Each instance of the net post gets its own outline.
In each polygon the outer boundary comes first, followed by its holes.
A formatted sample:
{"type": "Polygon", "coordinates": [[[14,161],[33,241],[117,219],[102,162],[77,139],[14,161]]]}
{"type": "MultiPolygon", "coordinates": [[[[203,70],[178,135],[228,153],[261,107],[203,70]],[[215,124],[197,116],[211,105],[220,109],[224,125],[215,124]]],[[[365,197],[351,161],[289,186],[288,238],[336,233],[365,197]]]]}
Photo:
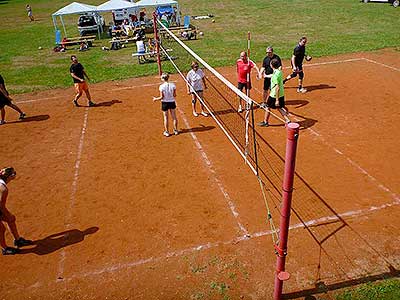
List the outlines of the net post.
{"type": "MultiPolygon", "coordinates": [[[[250,31],[248,31],[247,36],[247,54],[248,66],[250,66],[250,53],[251,39],[251,35],[250,31]]],[[[250,73],[251,72],[247,73],[247,81],[246,86],[247,84],[246,94],[249,98],[250,96],[250,73]]]]}
{"type": "Polygon", "coordinates": [[[160,41],[158,33],[157,22],[157,15],[155,11],[153,13],[153,24],[154,34],[154,38],[156,42],[156,46],[157,60],[159,74],[161,77],[162,71],[161,59],[160,54],[160,48],[159,43],[160,41]]]}
{"type": "Polygon", "coordinates": [[[288,237],[290,216],[292,196],[295,167],[295,163],[297,146],[297,142],[299,134],[299,123],[289,123],[287,126],[287,137],[285,161],[283,185],[282,190],[282,205],[280,221],[279,244],[275,246],[277,254],[276,270],[274,288],[274,300],[282,300],[283,281],[289,279],[289,274],[285,270],[285,263],[287,252],[288,237]]]}

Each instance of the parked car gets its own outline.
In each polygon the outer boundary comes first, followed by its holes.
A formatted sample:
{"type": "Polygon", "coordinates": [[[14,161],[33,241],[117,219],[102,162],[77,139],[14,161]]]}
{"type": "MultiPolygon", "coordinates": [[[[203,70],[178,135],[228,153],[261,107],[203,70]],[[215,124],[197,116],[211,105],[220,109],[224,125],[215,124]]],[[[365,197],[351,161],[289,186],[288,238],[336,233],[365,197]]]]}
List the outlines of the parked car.
{"type": "Polygon", "coordinates": [[[92,13],[88,14],[80,15],[78,21],[78,27],[79,33],[81,36],[89,34],[97,33],[98,31],[103,32],[103,30],[105,23],[104,18],[100,15],[95,13],[92,13]]]}
{"type": "Polygon", "coordinates": [[[361,0],[365,3],[372,2],[376,2],[391,3],[394,7],[398,7],[400,4],[400,0],[361,0]]]}

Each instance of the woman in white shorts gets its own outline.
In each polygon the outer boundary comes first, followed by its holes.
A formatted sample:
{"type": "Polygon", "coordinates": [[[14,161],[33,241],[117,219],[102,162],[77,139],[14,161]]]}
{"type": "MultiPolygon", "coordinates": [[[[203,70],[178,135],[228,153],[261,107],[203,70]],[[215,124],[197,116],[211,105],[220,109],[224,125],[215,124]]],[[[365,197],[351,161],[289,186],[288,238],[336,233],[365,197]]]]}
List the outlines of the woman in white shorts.
{"type": "Polygon", "coordinates": [[[158,97],[153,97],[153,101],[161,100],[161,109],[163,113],[164,125],[164,130],[163,135],[167,137],[170,136],[169,129],[169,112],[173,120],[173,132],[175,135],[179,135],[178,127],[178,123],[175,110],[176,108],[175,98],[176,96],[176,87],[174,83],[168,83],[169,78],[169,74],[164,72],[161,76],[161,80],[164,82],[159,86],[160,96],[158,97]]]}
{"type": "Polygon", "coordinates": [[[199,96],[199,100],[201,108],[201,114],[205,117],[209,115],[204,111],[204,107],[202,103],[203,95],[203,91],[206,87],[205,77],[204,72],[200,69],[199,68],[199,64],[195,61],[193,61],[191,65],[192,70],[189,71],[186,78],[188,84],[187,88],[188,90],[188,94],[192,94],[192,106],[193,114],[196,118],[199,114],[196,111],[196,105],[197,99],[199,96]]]}

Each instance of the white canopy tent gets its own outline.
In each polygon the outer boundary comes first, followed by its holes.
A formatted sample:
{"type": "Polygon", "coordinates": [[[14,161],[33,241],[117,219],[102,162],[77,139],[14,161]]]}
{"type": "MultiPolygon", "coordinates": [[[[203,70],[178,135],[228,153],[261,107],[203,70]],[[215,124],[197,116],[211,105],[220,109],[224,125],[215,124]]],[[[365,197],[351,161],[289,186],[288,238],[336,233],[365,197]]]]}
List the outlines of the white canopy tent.
{"type": "Polygon", "coordinates": [[[103,11],[101,12],[120,10],[125,9],[136,8],[137,10],[138,6],[136,3],[135,3],[122,0],[110,0],[98,6],[97,7],[97,11],[103,11]]]}
{"type": "MultiPolygon", "coordinates": [[[[83,4],[83,3],[74,2],[62,8],[56,12],[52,14],[53,23],[56,30],[57,30],[57,28],[56,17],[59,16],[62,24],[65,36],[67,36],[67,34],[64,23],[63,18],[64,15],[77,14],[82,14],[90,12],[95,12],[97,11],[97,7],[92,5],[83,4]]],[[[98,32],[98,33],[100,37],[100,32],[98,32]]]]}

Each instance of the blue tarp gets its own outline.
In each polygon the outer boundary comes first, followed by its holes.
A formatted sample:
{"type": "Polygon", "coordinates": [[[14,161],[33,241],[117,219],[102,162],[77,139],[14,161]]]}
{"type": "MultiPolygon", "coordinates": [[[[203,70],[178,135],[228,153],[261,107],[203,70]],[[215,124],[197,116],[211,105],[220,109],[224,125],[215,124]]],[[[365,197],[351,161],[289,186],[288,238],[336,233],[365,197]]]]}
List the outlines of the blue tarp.
{"type": "Polygon", "coordinates": [[[156,12],[157,13],[159,17],[163,15],[164,14],[168,14],[172,15],[174,12],[174,8],[173,10],[172,6],[159,6],[161,7],[157,7],[156,12]]]}

